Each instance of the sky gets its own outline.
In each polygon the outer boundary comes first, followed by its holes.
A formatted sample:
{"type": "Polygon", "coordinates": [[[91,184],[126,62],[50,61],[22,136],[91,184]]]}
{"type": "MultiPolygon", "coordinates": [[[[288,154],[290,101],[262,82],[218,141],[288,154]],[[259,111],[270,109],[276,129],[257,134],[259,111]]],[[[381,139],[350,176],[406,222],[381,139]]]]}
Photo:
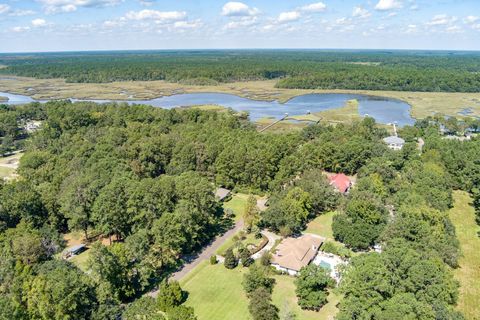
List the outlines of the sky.
{"type": "Polygon", "coordinates": [[[169,49],[238,48],[285,48],[396,49],[470,50],[480,50],[480,0],[325,0],[321,1],[279,0],[249,0],[241,1],[197,0],[0,0],[0,52],[37,52],[60,51],[169,49]]]}

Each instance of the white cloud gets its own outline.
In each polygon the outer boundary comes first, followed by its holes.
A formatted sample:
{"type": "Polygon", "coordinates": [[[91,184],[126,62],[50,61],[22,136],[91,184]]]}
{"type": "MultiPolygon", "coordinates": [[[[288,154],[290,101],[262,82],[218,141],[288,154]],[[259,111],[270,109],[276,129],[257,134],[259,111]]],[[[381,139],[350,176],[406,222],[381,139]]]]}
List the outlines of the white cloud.
{"type": "Polygon", "coordinates": [[[279,23],[283,23],[297,21],[301,16],[300,12],[296,11],[292,11],[288,12],[283,12],[279,15],[277,20],[279,23]]]}
{"type": "Polygon", "coordinates": [[[171,22],[183,20],[186,18],[187,14],[183,11],[171,11],[165,12],[154,10],[145,9],[140,11],[131,11],[127,13],[125,17],[130,20],[154,20],[158,22],[171,22]]]}
{"type": "Polygon", "coordinates": [[[80,7],[103,7],[116,5],[124,1],[122,0],[36,0],[41,3],[42,3],[44,8],[45,12],[50,14],[55,13],[59,13],[61,12],[66,13],[76,11],[80,7]]]}
{"type": "Polygon", "coordinates": [[[242,17],[242,19],[231,21],[225,25],[224,29],[235,29],[244,27],[248,27],[257,24],[257,18],[255,17],[242,17]]]}
{"type": "Polygon", "coordinates": [[[24,32],[30,30],[30,27],[26,26],[28,27],[17,26],[15,27],[14,27],[11,29],[12,31],[17,33],[24,32]]]}
{"type": "Polygon", "coordinates": [[[6,4],[0,4],[0,14],[2,14],[6,13],[10,11],[10,6],[6,4]]]}
{"type": "Polygon", "coordinates": [[[38,18],[39,19],[35,19],[31,21],[32,26],[37,27],[43,27],[47,25],[47,24],[46,20],[38,18]]]}
{"type": "Polygon", "coordinates": [[[360,6],[358,6],[353,9],[353,11],[352,16],[354,17],[363,18],[367,18],[371,16],[371,13],[366,9],[360,6]]]}
{"type": "Polygon", "coordinates": [[[316,2],[318,3],[313,3],[302,7],[301,10],[307,12],[316,13],[323,12],[326,10],[327,6],[322,2],[316,2]]]}
{"type": "Polygon", "coordinates": [[[457,18],[455,17],[450,17],[445,14],[440,14],[442,15],[437,15],[432,18],[432,19],[425,24],[428,26],[436,26],[447,25],[457,21],[457,18]]]}
{"type": "Polygon", "coordinates": [[[409,24],[411,25],[408,25],[405,31],[407,33],[413,33],[417,32],[418,28],[417,30],[417,25],[413,24],[409,24]]]}
{"type": "Polygon", "coordinates": [[[108,28],[112,28],[119,27],[125,24],[125,19],[118,19],[116,20],[107,20],[103,22],[103,27],[108,28]]]}
{"type": "Polygon", "coordinates": [[[12,11],[8,14],[11,16],[19,17],[24,16],[32,15],[36,14],[36,12],[32,10],[21,10],[19,9],[17,10],[12,11]]]}
{"type": "Polygon", "coordinates": [[[476,16],[467,16],[464,20],[464,22],[468,24],[472,24],[480,20],[480,18],[476,16]]]}
{"type": "Polygon", "coordinates": [[[241,2],[228,2],[223,6],[222,11],[222,15],[225,16],[232,17],[253,16],[258,14],[260,11],[256,8],[251,8],[247,5],[241,2]]]}
{"type": "Polygon", "coordinates": [[[403,7],[402,3],[398,0],[380,0],[375,7],[375,9],[381,11],[385,11],[395,9],[399,9],[403,7]]]}
{"type": "Polygon", "coordinates": [[[449,33],[459,33],[463,31],[464,30],[460,27],[456,25],[451,25],[453,26],[449,26],[446,28],[446,32],[449,33]]]}
{"type": "Polygon", "coordinates": [[[176,29],[195,29],[200,27],[204,24],[199,20],[195,20],[197,21],[176,21],[173,26],[176,29]]]}

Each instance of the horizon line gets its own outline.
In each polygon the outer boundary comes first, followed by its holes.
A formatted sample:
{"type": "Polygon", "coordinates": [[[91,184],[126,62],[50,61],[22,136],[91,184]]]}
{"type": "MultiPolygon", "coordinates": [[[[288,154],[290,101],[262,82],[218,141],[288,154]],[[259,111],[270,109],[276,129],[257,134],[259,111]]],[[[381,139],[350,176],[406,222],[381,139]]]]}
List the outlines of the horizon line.
{"type": "Polygon", "coordinates": [[[294,48],[289,48],[275,47],[267,48],[247,47],[243,48],[239,47],[240,48],[180,48],[146,49],[97,49],[75,50],[58,50],[36,51],[22,51],[0,52],[0,55],[19,54],[37,54],[60,53],[77,53],[100,52],[147,52],[155,51],[159,52],[164,51],[269,51],[267,50],[276,51],[388,51],[407,51],[430,52],[480,52],[480,49],[416,49],[394,48],[306,48],[302,47],[294,48]]]}

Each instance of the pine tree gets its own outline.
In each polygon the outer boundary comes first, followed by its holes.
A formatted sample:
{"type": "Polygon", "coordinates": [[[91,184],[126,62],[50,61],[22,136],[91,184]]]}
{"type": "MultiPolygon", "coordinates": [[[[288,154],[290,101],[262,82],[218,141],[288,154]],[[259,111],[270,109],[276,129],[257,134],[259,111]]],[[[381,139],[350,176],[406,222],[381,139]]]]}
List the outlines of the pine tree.
{"type": "Polygon", "coordinates": [[[231,248],[230,248],[226,251],[225,256],[224,264],[227,269],[233,269],[237,266],[238,262],[231,248]]]}

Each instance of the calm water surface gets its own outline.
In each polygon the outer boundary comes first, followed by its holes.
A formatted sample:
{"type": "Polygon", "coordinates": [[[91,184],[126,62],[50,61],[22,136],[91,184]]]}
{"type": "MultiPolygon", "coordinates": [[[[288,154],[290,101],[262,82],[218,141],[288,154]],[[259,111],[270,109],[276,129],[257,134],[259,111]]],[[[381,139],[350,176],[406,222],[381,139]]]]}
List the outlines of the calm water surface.
{"type": "MultiPolygon", "coordinates": [[[[129,104],[145,104],[165,108],[185,107],[194,105],[209,104],[221,105],[237,111],[244,111],[249,112],[251,121],[255,121],[264,117],[281,118],[286,112],[290,115],[303,115],[309,112],[315,113],[316,112],[343,107],[348,100],[357,99],[359,103],[359,113],[361,116],[368,115],[374,118],[380,123],[386,123],[397,122],[399,126],[412,125],[415,121],[410,115],[411,106],[400,100],[353,94],[309,94],[295,97],[283,104],[276,101],[258,101],[229,94],[217,93],[193,93],[191,94],[182,94],[157,98],[149,100],[133,101],[128,101],[129,104]]],[[[8,104],[19,104],[32,102],[36,100],[26,96],[0,92],[0,96],[4,96],[9,98],[8,104]]],[[[87,100],[100,103],[112,102],[112,100],[87,100]]],[[[86,101],[84,100],[72,99],[72,101],[86,101]]]]}

